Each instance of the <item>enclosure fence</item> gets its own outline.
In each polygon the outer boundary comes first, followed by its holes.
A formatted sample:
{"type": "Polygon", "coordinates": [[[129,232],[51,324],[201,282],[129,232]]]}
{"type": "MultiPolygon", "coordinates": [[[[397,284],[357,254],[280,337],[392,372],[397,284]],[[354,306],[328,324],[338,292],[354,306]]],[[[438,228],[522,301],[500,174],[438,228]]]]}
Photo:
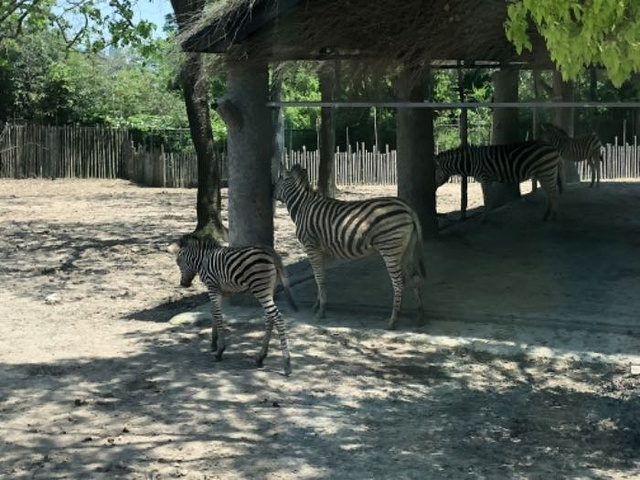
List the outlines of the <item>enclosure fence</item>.
{"type": "MultiPolygon", "coordinates": [[[[197,185],[197,160],[194,152],[181,153],[165,152],[162,148],[149,150],[141,147],[135,147],[127,130],[102,127],[15,125],[6,125],[0,133],[0,178],[118,178],[129,179],[141,185],[163,187],[193,187],[197,185]]],[[[358,144],[353,148],[335,152],[335,180],[338,185],[396,185],[397,152],[386,146],[381,152],[377,149],[367,149],[364,144],[358,144]]],[[[621,145],[616,141],[603,147],[602,179],[640,178],[640,151],[636,137],[632,144],[621,145]]],[[[299,163],[308,170],[311,182],[316,183],[319,163],[319,150],[304,150],[298,151],[284,151],[282,161],[288,167],[299,163]]],[[[577,164],[580,180],[589,180],[591,175],[586,161],[577,164]]],[[[223,181],[226,177],[226,158],[221,154],[217,157],[223,181]]],[[[460,177],[453,177],[452,182],[460,182],[460,177]]]]}

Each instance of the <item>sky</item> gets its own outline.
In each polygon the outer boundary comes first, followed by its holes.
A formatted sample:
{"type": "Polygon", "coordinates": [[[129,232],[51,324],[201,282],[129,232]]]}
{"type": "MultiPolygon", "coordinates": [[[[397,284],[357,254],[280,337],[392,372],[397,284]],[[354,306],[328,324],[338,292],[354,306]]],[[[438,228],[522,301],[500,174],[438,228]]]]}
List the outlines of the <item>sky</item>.
{"type": "Polygon", "coordinates": [[[157,28],[154,35],[163,37],[164,35],[162,30],[165,22],[165,15],[173,12],[171,5],[169,0],[138,0],[137,4],[134,8],[136,19],[141,19],[150,21],[156,24],[157,28]]]}

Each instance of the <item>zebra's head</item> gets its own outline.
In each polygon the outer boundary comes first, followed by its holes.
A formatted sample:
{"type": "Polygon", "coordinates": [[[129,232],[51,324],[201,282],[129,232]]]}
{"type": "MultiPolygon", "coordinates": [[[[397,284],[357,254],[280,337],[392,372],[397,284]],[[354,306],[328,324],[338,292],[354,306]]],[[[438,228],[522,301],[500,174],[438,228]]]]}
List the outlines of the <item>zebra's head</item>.
{"type": "Polygon", "coordinates": [[[198,250],[199,252],[199,242],[197,238],[186,235],[181,237],[178,243],[178,247],[176,259],[176,263],[180,270],[181,275],[180,284],[183,287],[190,287],[194,279],[198,272],[197,267],[199,259],[198,250]]]}
{"type": "Polygon", "coordinates": [[[274,188],[274,197],[275,199],[286,203],[289,193],[293,191],[307,190],[310,188],[307,170],[298,164],[294,164],[290,170],[282,167],[274,188]]]}

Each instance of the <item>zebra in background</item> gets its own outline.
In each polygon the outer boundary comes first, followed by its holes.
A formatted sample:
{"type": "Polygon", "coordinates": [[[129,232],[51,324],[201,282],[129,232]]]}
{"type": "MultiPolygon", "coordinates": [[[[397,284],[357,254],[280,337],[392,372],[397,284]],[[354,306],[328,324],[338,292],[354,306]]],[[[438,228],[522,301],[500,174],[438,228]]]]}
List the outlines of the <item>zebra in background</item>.
{"type": "Polygon", "coordinates": [[[281,172],[275,187],[274,197],[285,203],[296,228],[296,235],[308,255],[318,289],[316,302],[314,308],[319,318],[325,317],[327,300],[323,264],[326,257],[349,259],[357,259],[378,252],[384,261],[394,289],[393,309],[388,324],[389,329],[395,329],[401,308],[405,273],[409,273],[418,303],[418,319],[421,324],[425,318],[420,282],[426,275],[423,256],[421,228],[416,214],[407,204],[396,198],[378,198],[360,201],[342,201],[324,197],[312,190],[309,183],[307,171],[299,165],[294,165],[289,172],[281,166],[281,172]]]}
{"type": "Polygon", "coordinates": [[[284,374],[288,376],[291,372],[289,348],[284,323],[280,312],[274,302],[274,294],[279,277],[286,295],[293,309],[298,310],[291,294],[287,277],[279,255],[271,248],[263,246],[257,247],[231,248],[223,247],[212,239],[205,239],[191,235],[185,235],[179,240],[176,260],[181,272],[180,286],[190,287],[196,274],[207,287],[210,300],[213,320],[211,346],[217,360],[220,360],[226,347],[221,306],[222,295],[226,293],[250,291],[263,308],[266,315],[266,330],[261,349],[256,359],[256,364],[260,367],[267,355],[272,331],[274,324],[279,335],[284,364],[284,374]]]}
{"type": "MultiPolygon", "coordinates": [[[[562,179],[561,158],[558,152],[550,145],[544,142],[535,141],[501,145],[479,146],[472,146],[462,147],[445,151],[437,155],[435,159],[437,188],[443,185],[453,175],[471,176],[481,183],[484,191],[488,193],[491,182],[518,183],[534,177],[539,181],[547,196],[548,201],[544,219],[550,217],[555,218],[559,217],[558,198],[559,193],[562,189],[562,179]]],[[[493,206],[492,195],[488,194],[484,212],[481,221],[485,221],[493,206]]]]}
{"type": "Polygon", "coordinates": [[[601,152],[602,144],[597,135],[593,133],[579,137],[573,138],[568,135],[564,130],[557,126],[547,123],[545,123],[540,126],[542,132],[541,139],[549,143],[555,147],[563,158],[572,162],[580,162],[586,160],[591,170],[591,182],[589,186],[593,187],[595,182],[599,187],[600,179],[600,162],[603,161],[601,152]]]}

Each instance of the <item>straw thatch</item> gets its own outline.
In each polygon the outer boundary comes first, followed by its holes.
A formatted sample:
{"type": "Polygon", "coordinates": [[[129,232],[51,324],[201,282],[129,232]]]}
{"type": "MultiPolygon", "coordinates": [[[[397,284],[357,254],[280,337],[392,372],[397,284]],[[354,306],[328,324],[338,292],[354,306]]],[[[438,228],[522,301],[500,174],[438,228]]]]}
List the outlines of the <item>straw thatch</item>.
{"type": "Polygon", "coordinates": [[[225,54],[228,58],[271,61],[310,59],[350,58],[388,65],[394,63],[412,67],[419,67],[444,61],[463,61],[467,64],[482,62],[519,63],[549,67],[549,57],[542,40],[534,30],[530,32],[534,48],[532,53],[518,55],[506,37],[504,28],[507,6],[507,0],[259,0],[230,0],[222,3],[218,2],[180,36],[184,50],[225,54]]]}

